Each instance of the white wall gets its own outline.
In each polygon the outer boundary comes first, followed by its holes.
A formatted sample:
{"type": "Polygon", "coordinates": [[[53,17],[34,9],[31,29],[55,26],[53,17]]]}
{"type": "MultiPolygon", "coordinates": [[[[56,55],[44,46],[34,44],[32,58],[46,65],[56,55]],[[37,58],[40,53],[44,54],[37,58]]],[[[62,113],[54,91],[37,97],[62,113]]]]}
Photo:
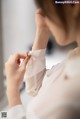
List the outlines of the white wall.
{"type": "Polygon", "coordinates": [[[6,61],[11,53],[18,52],[22,52],[26,51],[28,45],[34,41],[35,31],[35,6],[33,2],[35,0],[2,0],[2,14],[3,36],[3,40],[4,56],[4,62],[6,61]]]}
{"type": "Polygon", "coordinates": [[[5,93],[5,89],[3,83],[3,58],[2,45],[2,34],[1,21],[1,0],[0,1],[0,112],[3,106],[2,102],[4,98],[5,94],[3,93],[5,93]]]}

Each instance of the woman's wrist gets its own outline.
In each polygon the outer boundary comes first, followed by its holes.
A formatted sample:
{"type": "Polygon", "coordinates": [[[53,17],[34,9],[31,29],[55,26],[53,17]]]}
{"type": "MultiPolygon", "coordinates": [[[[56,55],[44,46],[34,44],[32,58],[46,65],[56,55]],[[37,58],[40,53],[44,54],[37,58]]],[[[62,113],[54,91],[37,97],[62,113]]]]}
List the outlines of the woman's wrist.
{"type": "Polygon", "coordinates": [[[7,95],[8,97],[19,96],[20,94],[20,92],[18,87],[14,86],[13,87],[8,85],[7,88],[6,93],[7,91],[7,95]]]}
{"type": "Polygon", "coordinates": [[[20,93],[19,89],[15,87],[16,88],[13,88],[9,87],[8,89],[7,87],[7,91],[8,103],[10,108],[19,104],[21,104],[20,93]]]}

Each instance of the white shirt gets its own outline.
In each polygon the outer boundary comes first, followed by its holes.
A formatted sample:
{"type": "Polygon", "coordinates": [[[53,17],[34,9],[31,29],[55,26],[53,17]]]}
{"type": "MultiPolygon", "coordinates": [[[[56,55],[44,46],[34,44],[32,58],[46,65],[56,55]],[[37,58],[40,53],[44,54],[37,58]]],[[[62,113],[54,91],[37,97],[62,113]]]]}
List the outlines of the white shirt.
{"type": "Polygon", "coordinates": [[[69,105],[69,104],[73,106],[73,104],[76,104],[76,99],[78,103],[79,96],[80,86],[80,48],[77,48],[69,53],[69,54],[63,62],[54,66],[50,69],[46,69],[45,50],[47,49],[42,49],[33,51],[29,51],[32,56],[28,63],[26,67],[26,88],[27,94],[32,96],[33,98],[28,105],[28,106],[25,111],[23,105],[18,105],[12,108],[8,111],[8,119],[61,119],[57,117],[59,116],[58,110],[57,112],[54,110],[64,107],[69,105]]]}

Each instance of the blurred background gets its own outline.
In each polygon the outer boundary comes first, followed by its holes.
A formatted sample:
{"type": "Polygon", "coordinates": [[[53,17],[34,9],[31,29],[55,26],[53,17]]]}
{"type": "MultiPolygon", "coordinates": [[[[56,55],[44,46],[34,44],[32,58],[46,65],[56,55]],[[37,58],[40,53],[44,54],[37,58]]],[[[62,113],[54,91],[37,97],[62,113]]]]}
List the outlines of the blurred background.
{"type": "MultiPolygon", "coordinates": [[[[0,111],[4,111],[3,110],[7,111],[8,109],[6,93],[6,78],[4,65],[10,55],[16,52],[26,52],[31,49],[35,36],[35,12],[36,6],[35,8],[34,1],[32,0],[0,0],[0,111]]],[[[61,47],[56,44],[54,37],[51,36],[48,43],[46,50],[46,66],[47,68],[51,68],[54,65],[62,61],[66,56],[69,50],[74,48],[75,46],[76,48],[76,43],[70,45],[65,47],[61,47]]],[[[25,87],[25,83],[23,82],[20,89],[22,102],[25,107],[26,107],[31,98],[26,94],[25,87]]]]}

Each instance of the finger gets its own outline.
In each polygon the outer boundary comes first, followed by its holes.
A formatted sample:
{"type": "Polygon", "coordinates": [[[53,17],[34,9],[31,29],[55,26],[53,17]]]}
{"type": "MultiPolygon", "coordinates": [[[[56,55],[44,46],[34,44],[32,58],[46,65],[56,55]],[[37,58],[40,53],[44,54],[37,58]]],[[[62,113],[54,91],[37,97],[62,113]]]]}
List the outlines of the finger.
{"type": "Polygon", "coordinates": [[[31,57],[31,55],[30,55],[27,57],[26,58],[23,63],[25,64],[23,65],[26,65],[31,57]]]}
{"type": "Polygon", "coordinates": [[[18,59],[17,62],[18,65],[20,65],[20,59],[18,59]]]}
{"type": "Polygon", "coordinates": [[[27,57],[31,56],[31,53],[30,55],[28,51],[26,54],[27,57]]]}
{"type": "Polygon", "coordinates": [[[22,64],[22,66],[26,67],[26,65],[31,57],[31,55],[29,55],[29,56],[25,58],[22,64]]]}
{"type": "Polygon", "coordinates": [[[20,59],[25,59],[26,58],[26,54],[24,53],[25,54],[20,54],[16,53],[15,55],[14,53],[14,60],[16,60],[16,61],[20,59]]]}

